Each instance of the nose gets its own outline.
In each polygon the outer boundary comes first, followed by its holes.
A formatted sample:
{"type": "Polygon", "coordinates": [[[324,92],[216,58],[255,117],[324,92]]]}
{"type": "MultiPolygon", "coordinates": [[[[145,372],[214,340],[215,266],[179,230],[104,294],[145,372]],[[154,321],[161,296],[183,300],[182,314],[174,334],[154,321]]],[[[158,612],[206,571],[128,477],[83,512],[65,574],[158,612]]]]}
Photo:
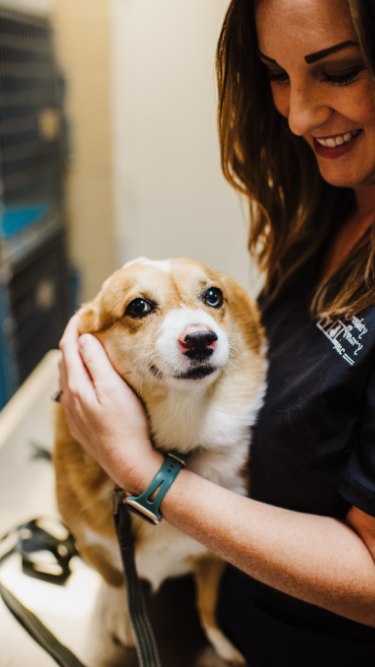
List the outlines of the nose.
{"type": "Polygon", "coordinates": [[[199,328],[194,330],[188,329],[179,339],[179,346],[185,356],[192,360],[195,360],[200,362],[205,361],[212,355],[215,349],[218,338],[217,334],[213,330],[199,328]]]}
{"type": "Polygon", "coordinates": [[[330,118],[333,112],[329,105],[325,102],[313,87],[299,82],[300,86],[291,84],[290,91],[288,118],[289,127],[294,135],[303,136],[310,133],[315,129],[325,124],[330,118]]]}

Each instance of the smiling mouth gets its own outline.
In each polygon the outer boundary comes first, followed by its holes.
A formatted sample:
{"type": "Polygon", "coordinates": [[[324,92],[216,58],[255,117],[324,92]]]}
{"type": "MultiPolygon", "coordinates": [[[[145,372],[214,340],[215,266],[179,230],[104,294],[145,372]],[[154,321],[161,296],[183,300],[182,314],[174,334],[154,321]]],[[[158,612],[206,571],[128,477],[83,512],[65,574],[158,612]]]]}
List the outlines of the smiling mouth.
{"type": "Polygon", "coordinates": [[[179,375],[175,376],[177,379],[198,380],[202,379],[214,373],[217,369],[215,366],[209,365],[194,367],[190,369],[184,373],[180,373],[179,375]]]}
{"type": "Polygon", "coordinates": [[[342,157],[351,151],[355,146],[358,140],[364,131],[360,129],[340,135],[330,137],[320,138],[313,137],[313,145],[316,155],[330,160],[342,157]]]}
{"type": "Polygon", "coordinates": [[[314,140],[322,146],[331,148],[335,148],[336,146],[340,146],[346,143],[348,143],[358,135],[362,130],[357,129],[350,132],[345,133],[341,135],[331,136],[333,137],[320,138],[314,137],[314,140]]]}

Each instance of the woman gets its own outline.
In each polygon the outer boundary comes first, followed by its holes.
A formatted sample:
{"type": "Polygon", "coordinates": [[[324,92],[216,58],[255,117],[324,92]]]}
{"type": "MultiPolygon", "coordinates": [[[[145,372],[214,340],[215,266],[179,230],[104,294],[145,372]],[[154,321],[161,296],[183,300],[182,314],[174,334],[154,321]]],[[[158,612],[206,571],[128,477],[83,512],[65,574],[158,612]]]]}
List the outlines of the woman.
{"type": "MultiPolygon", "coordinates": [[[[252,666],[353,664],[355,657],[360,665],[372,665],[375,654],[375,280],[374,268],[375,164],[374,42],[375,2],[369,0],[231,0],[218,47],[219,117],[223,167],[228,180],[250,198],[252,217],[250,244],[266,273],[266,286],[260,301],[269,343],[270,366],[267,395],[253,437],[251,468],[251,498],[239,497],[185,470],[180,473],[160,506],[165,518],[231,563],[223,580],[218,614],[221,625],[252,666]]],[[[61,366],[62,400],[72,432],[119,485],[136,495],[143,491],[163,463],[163,456],[152,449],[144,413],[138,399],[113,370],[99,342],[88,334],[78,338],[76,316],[69,324],[61,344],[63,359],[61,366]]]]}

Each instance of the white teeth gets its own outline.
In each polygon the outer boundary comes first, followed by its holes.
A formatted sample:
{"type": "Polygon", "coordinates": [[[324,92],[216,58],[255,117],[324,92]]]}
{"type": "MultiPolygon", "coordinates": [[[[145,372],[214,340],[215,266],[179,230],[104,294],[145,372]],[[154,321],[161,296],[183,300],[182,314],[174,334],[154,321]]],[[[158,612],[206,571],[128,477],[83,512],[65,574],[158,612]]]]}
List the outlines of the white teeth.
{"type": "Polygon", "coordinates": [[[334,147],[342,145],[349,142],[354,137],[359,133],[359,130],[353,130],[355,131],[345,133],[344,135],[340,135],[335,137],[331,137],[326,139],[316,139],[320,145],[333,148],[334,147]]]}

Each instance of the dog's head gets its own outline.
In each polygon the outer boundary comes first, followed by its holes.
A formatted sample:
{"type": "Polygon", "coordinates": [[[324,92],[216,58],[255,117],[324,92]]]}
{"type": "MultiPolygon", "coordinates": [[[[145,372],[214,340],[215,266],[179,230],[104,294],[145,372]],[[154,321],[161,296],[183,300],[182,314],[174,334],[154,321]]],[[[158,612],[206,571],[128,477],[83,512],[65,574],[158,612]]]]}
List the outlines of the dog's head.
{"type": "Polygon", "coordinates": [[[249,300],[244,290],[231,279],[218,273],[213,272],[202,264],[187,259],[175,259],[164,261],[139,260],[128,265],[112,275],[104,284],[98,296],[81,311],[80,333],[94,333],[103,343],[111,361],[119,374],[127,380],[141,396],[146,388],[163,388],[192,389],[214,383],[230,360],[247,350],[258,354],[262,340],[257,310],[249,300]]]}

